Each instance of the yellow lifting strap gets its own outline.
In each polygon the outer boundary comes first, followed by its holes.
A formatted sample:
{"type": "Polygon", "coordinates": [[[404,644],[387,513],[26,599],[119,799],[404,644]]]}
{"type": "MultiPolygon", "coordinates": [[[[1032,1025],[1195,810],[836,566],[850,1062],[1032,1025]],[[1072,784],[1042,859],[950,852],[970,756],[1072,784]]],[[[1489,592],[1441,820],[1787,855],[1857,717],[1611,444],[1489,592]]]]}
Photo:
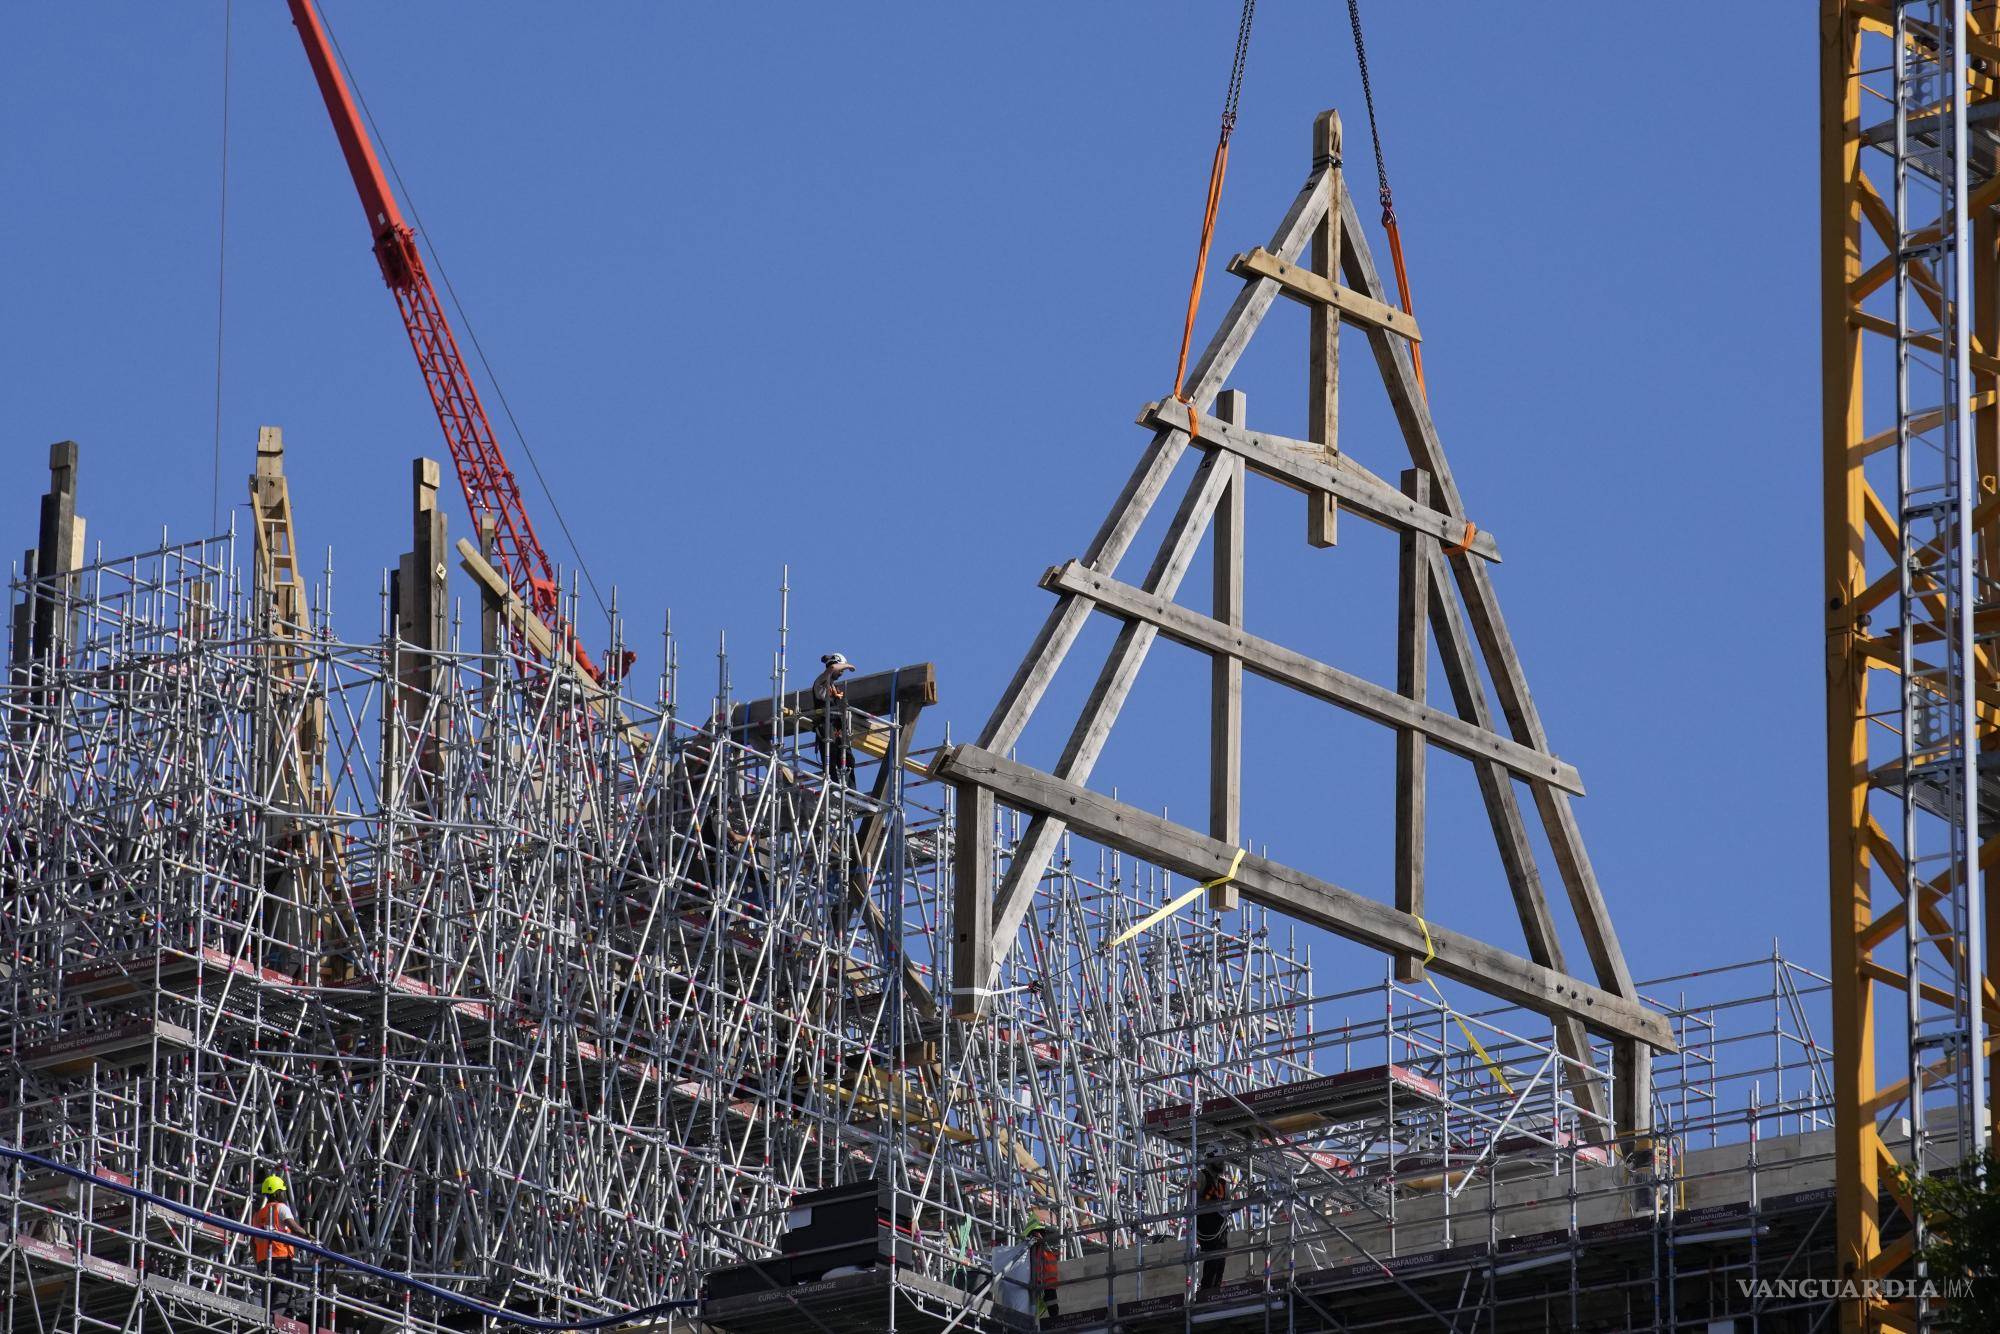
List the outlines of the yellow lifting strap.
{"type": "Polygon", "coordinates": [[[1229,883],[1237,874],[1246,851],[1240,847],[1236,851],[1228,871],[1220,877],[1199,884],[1160,907],[1111,941],[1105,948],[1107,952],[1130,939],[1142,933],[1174,913],[1207,890],[1229,883]]]}
{"type": "Polygon", "coordinates": [[[1489,1054],[1463,1018],[1451,1007],[1431,976],[1428,967],[1435,956],[1435,948],[1426,920],[1419,915],[1416,919],[1423,932],[1426,947],[1424,980],[1446,1011],[1450,1013],[1470,1046],[1505,1092],[1511,1096],[1515,1092],[1500,1066],[1489,1054]]]}

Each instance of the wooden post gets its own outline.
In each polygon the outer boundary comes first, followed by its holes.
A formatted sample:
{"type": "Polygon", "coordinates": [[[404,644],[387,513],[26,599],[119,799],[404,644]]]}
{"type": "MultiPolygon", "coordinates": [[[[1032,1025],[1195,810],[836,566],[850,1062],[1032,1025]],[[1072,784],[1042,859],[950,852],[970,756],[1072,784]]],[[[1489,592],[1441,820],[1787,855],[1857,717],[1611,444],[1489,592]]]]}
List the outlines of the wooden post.
{"type": "MultiPolygon", "coordinates": [[[[481,652],[490,659],[498,656],[504,649],[503,629],[504,605],[502,599],[482,585],[480,589],[481,625],[481,652]]],[[[490,565],[498,566],[497,541],[497,521],[492,514],[480,516],[478,538],[480,552],[490,565]]],[[[499,669],[497,664],[489,663],[487,670],[497,676],[499,669]]]]}
{"type": "Polygon", "coordinates": [[[75,441],[61,441],[49,447],[50,489],[41,500],[36,569],[40,579],[32,621],[32,654],[43,664],[52,665],[62,657],[67,644],[70,615],[68,603],[74,573],[83,563],[85,521],[75,512],[79,447],[75,441]]]}
{"type": "Polygon", "coordinates": [[[954,924],[951,1013],[959,1019],[977,1019],[985,1000],[984,990],[991,985],[994,966],[993,933],[995,800],[991,790],[977,783],[956,783],[957,805],[954,850],[954,924]]]}
{"type": "MultiPolygon", "coordinates": [[[[1407,726],[1396,733],[1396,763],[1394,881],[1397,908],[1421,919],[1424,911],[1427,738],[1407,726]]],[[[1407,527],[1400,532],[1397,661],[1397,692],[1418,704],[1427,704],[1430,561],[1435,538],[1407,527]]],[[[1405,469],[1401,478],[1403,492],[1421,507],[1429,504],[1430,478],[1423,470],[1405,469]]],[[[1395,963],[1398,978],[1409,983],[1423,979],[1423,961],[1412,955],[1398,955],[1395,963]]]]}
{"type": "Polygon", "coordinates": [[[446,563],[446,517],[437,497],[442,475],[438,461],[420,457],[412,461],[412,548],[399,562],[396,586],[397,633],[404,646],[399,652],[400,705],[404,719],[405,735],[414,739],[418,767],[426,774],[436,776],[442,764],[435,737],[423,728],[443,679],[439,657],[448,637],[448,580],[446,563]]]}
{"type": "MultiPolygon", "coordinates": [[[[1340,312],[1317,301],[1310,305],[1308,439],[1322,446],[1330,457],[1337,452],[1340,312]]],[[[1339,282],[1344,177],[1340,167],[1341,125],[1337,111],[1328,110],[1315,119],[1313,130],[1314,170],[1327,169],[1331,179],[1330,207],[1313,232],[1310,271],[1333,282],[1339,282]]],[[[1333,495],[1322,491],[1308,493],[1308,543],[1318,549],[1336,545],[1338,505],[1333,495]]]]}
{"type": "Polygon", "coordinates": [[[413,640],[434,653],[443,650],[448,638],[448,586],[445,512],[438,500],[442,473],[438,461],[422,457],[413,461],[413,547],[417,576],[412,621],[418,633],[413,640]]]}
{"type": "MultiPolygon", "coordinates": [[[[1234,845],[1241,845],[1241,753],[1243,693],[1243,660],[1231,653],[1212,656],[1210,776],[1210,833],[1215,839],[1234,845]]],[[[1213,619],[1235,629],[1243,626],[1245,475],[1242,457],[1224,452],[1220,457],[1228,478],[1216,512],[1213,549],[1213,619]]],[[[1233,425],[1243,425],[1246,419],[1247,399],[1241,390],[1226,390],[1217,397],[1216,416],[1233,425]]],[[[1233,882],[1212,887],[1207,898],[1212,909],[1227,911],[1237,908],[1240,896],[1233,882]]]]}

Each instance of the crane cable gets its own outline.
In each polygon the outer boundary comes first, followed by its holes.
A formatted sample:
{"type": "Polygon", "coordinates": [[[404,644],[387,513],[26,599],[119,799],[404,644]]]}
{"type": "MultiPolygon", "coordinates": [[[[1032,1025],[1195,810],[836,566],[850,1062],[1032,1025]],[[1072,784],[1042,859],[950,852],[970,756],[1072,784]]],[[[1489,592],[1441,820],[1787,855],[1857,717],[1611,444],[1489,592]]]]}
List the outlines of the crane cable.
{"type": "Polygon", "coordinates": [[[1199,410],[1184,382],[1195,322],[1197,317],[1227,164],[1229,144],[1237,118],[1256,0],[1243,0],[1234,54],[1209,178],[1197,255],[1187,305],[1172,394],[1188,411],[1190,439],[1199,438],[1199,410]]]}
{"type": "Polygon", "coordinates": [[[217,300],[210,533],[219,526],[219,504],[222,461],[222,420],[224,377],[224,333],[227,245],[227,216],[229,161],[233,11],[233,0],[225,0],[223,30],[220,147],[220,178],[218,202],[217,300]]]}
{"type": "MultiPolygon", "coordinates": [[[[1388,241],[1403,312],[1414,317],[1413,300],[1397,218],[1380,138],[1359,8],[1359,0],[1347,0],[1360,78],[1365,101],[1378,180],[1381,219],[1388,241]]],[[[1426,393],[1421,345],[1413,340],[1409,345],[1419,389],[1426,393]]]]}

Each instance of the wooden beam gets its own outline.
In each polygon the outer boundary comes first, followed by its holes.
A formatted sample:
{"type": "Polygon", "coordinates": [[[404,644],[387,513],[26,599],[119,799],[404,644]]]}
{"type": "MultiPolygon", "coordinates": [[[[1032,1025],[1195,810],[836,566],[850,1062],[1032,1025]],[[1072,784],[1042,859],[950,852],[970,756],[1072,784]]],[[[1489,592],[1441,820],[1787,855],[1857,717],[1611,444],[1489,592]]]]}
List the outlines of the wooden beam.
{"type": "Polygon", "coordinates": [[[71,610],[68,602],[76,571],[84,565],[85,521],[76,511],[80,450],[77,442],[65,440],[49,446],[50,486],[40,503],[36,574],[42,583],[30,593],[33,600],[31,654],[43,664],[57,663],[65,653],[70,630],[71,610]]]}
{"type": "MultiPolygon", "coordinates": [[[[1325,303],[1309,303],[1308,402],[1308,437],[1331,457],[1338,452],[1339,318],[1325,303]]],[[[1328,210],[1314,231],[1310,259],[1311,273],[1332,282],[1339,275],[1341,240],[1341,211],[1338,202],[1344,191],[1344,175],[1340,167],[1342,140],[1341,122],[1337,111],[1327,110],[1316,117],[1313,128],[1313,157],[1315,170],[1329,171],[1331,184],[1328,210]]],[[[1316,491],[1306,493],[1308,545],[1322,549],[1336,545],[1338,504],[1332,492],[1316,491]]]]}
{"type": "MultiPolygon", "coordinates": [[[[1482,761],[1473,766],[1530,960],[1561,973],[1570,972],[1510,770],[1494,762],[1482,761]]],[[[1474,646],[1444,560],[1436,544],[1428,542],[1429,589],[1427,601],[1432,632],[1456,710],[1461,718],[1486,731],[1496,730],[1474,646]]],[[[1594,1067],[1595,1060],[1582,1025],[1565,1019],[1555,1024],[1558,1046],[1575,1068],[1594,1067]]],[[[1572,1083],[1572,1094],[1596,1117],[1610,1116],[1610,1101],[1600,1080],[1586,1079],[1572,1083]]]]}
{"type": "MultiPolygon", "coordinates": [[[[1233,846],[1241,843],[1241,752],[1243,717],[1243,662],[1233,654],[1216,654],[1211,666],[1210,782],[1210,835],[1233,846]]],[[[1214,617],[1221,624],[1238,629],[1243,625],[1245,486],[1246,479],[1242,459],[1230,455],[1222,462],[1229,475],[1214,523],[1212,604],[1214,617]]],[[[1229,389],[1217,397],[1217,417],[1236,426],[1245,421],[1246,401],[1243,392],[1229,389]]],[[[1238,894],[1233,882],[1213,886],[1208,896],[1211,907],[1224,911],[1236,908],[1238,894]]]]}
{"type": "MultiPolygon", "coordinates": [[[[1089,615],[1088,607],[1064,598],[1051,611],[981,731],[980,744],[1002,750],[1014,747],[1089,615]]],[[[1189,442],[1185,430],[1159,430],[1083,556],[1095,568],[1115,571],[1153,505],[1165,489],[1189,442]]],[[[1278,294],[1274,281],[1247,281],[1189,374],[1189,395],[1199,407],[1208,407],[1278,294]]],[[[1297,257],[1330,202],[1330,171],[1315,171],[1293,202],[1273,236],[1269,249],[1282,256],[1297,257]]]]}
{"type": "MultiPolygon", "coordinates": [[[[900,708],[932,706],[939,700],[935,665],[925,662],[848,678],[844,685],[849,708],[880,717],[895,717],[900,708]]],[[[769,696],[736,704],[731,717],[731,726],[761,733],[770,730],[774,704],[769,696]]],[[[782,717],[809,715],[818,711],[809,688],[788,693],[782,700],[782,717]]]]}
{"type": "MultiPolygon", "coordinates": [[[[1538,782],[1530,786],[1599,983],[1620,996],[1636,996],[1634,985],[1565,791],[1538,782]]],[[[1503,714],[1516,740],[1536,751],[1548,750],[1547,735],[1493,589],[1487,564],[1458,556],[1448,561],[1503,714]]],[[[1463,503],[1415,372],[1407,342],[1375,329],[1369,339],[1415,464],[1433,475],[1434,502],[1453,514],[1463,513],[1463,503]]],[[[1350,238],[1343,255],[1346,277],[1356,289],[1384,301],[1386,292],[1349,197],[1344,223],[1350,238]]],[[[1650,1094],[1638,1087],[1646,1072],[1637,1070],[1620,1092],[1636,1100],[1650,1094]]],[[[1641,1129],[1640,1122],[1619,1121],[1625,1129],[1641,1129]]]]}
{"type": "MultiPolygon", "coordinates": [[[[1158,631],[1155,626],[1135,619],[1122,629],[1080,713],[1054,771],[1067,781],[1087,781],[1158,631]]],[[[1146,591],[1171,600],[1188,568],[1218,503],[1227,477],[1220,451],[1210,449],[1203,460],[1146,575],[1146,591]]],[[[1022,836],[995,897],[994,926],[996,968],[1009,947],[1061,837],[1063,828],[1061,820],[1037,815],[1022,836]]],[[[1071,596],[1076,606],[1090,607],[1090,599],[1071,596]]]]}
{"type": "Polygon", "coordinates": [[[1153,627],[1175,641],[1208,653],[1239,656],[1249,672],[1391,726],[1414,729],[1440,746],[1474,760],[1492,760],[1527,778],[1581,795],[1582,781],[1573,766],[1360,678],[1317,661],[1274,642],[1226,626],[1163,598],[1070,562],[1051,570],[1042,583],[1053,591],[1083,594],[1096,603],[1101,611],[1153,627]]]}
{"type": "Polygon", "coordinates": [[[505,610],[505,621],[524,636],[537,656],[552,663],[559,661],[573,670],[575,681],[587,704],[611,724],[635,751],[649,750],[654,738],[625,715],[616,695],[598,686],[566,646],[559,647],[553,633],[514,591],[505,578],[463,537],[456,542],[462,568],[481,585],[486,595],[496,599],[505,610]]]}
{"type": "Polygon", "coordinates": [[[442,758],[436,738],[423,728],[443,679],[441,653],[447,646],[449,635],[449,606],[445,512],[438,500],[442,474],[438,461],[419,457],[412,464],[412,548],[399,565],[397,587],[398,636],[409,648],[399,652],[398,682],[404,727],[414,741],[416,767],[432,779],[441,771],[442,758]]]}
{"type": "MultiPolygon", "coordinates": [[[[1399,727],[1396,742],[1395,828],[1393,862],[1395,901],[1399,910],[1417,917],[1424,916],[1425,837],[1427,782],[1427,747],[1425,735],[1413,727],[1399,727]]],[[[1397,693],[1414,705],[1428,707],[1430,550],[1436,541],[1416,531],[1407,529],[1400,535],[1398,581],[1397,693]]],[[[1401,479],[1405,494],[1418,506],[1429,505],[1429,476],[1418,469],[1407,469],[1401,479]]],[[[1398,955],[1396,962],[1398,978],[1407,982],[1422,980],[1423,964],[1417,955],[1398,955]]]]}
{"type": "Polygon", "coordinates": [[[1363,326],[1383,330],[1414,342],[1422,340],[1415,318],[1395,307],[1335,283],[1331,278],[1291,264],[1261,248],[1231,258],[1230,271],[1240,276],[1264,278],[1277,282],[1283,294],[1319,310],[1334,310],[1342,318],[1363,326]]]}
{"type": "Polygon", "coordinates": [[[995,807],[992,791],[975,783],[963,783],[954,787],[957,795],[953,871],[954,898],[951,1013],[960,1019],[975,1019],[984,1007],[985,995],[999,962],[995,957],[993,929],[994,896],[993,891],[995,807]]]}
{"type": "MultiPolygon", "coordinates": [[[[1283,864],[1238,849],[1190,829],[976,747],[959,746],[942,755],[935,769],[943,780],[985,788],[1006,805],[1057,819],[1092,841],[1193,879],[1212,879],[1236,865],[1235,877],[1247,899],[1387,953],[1425,952],[1425,928],[1407,914],[1283,864]]],[[[1640,1041],[1662,1052],[1676,1050],[1666,1017],[1588,983],[1563,975],[1431,922],[1432,969],[1483,992],[1546,1015],[1574,1017],[1593,1031],[1640,1041]]]]}
{"type": "MultiPolygon", "coordinates": [[[[1601,986],[1614,994],[1635,999],[1637,992],[1567,793],[1547,783],[1529,784],[1593,970],[1601,986]]],[[[1465,610],[1502,713],[1515,740],[1539,752],[1548,750],[1548,738],[1493,588],[1489,566],[1460,554],[1446,562],[1462,596],[1465,610]]],[[[1465,509],[1411,358],[1412,344],[1381,329],[1369,328],[1369,342],[1414,463],[1433,475],[1434,503],[1454,515],[1465,509]]],[[[1616,1124],[1622,1132],[1643,1132],[1651,1123],[1650,1064],[1635,1044],[1626,1043],[1613,1052],[1618,1074],[1616,1124]]],[[[1343,252],[1343,271],[1350,287],[1386,304],[1387,293],[1349,195],[1342,220],[1351,240],[1343,252]]]]}
{"type": "MultiPolygon", "coordinates": [[[[1414,527],[1454,547],[1465,538],[1466,520],[1459,515],[1414,507],[1398,489],[1379,479],[1344,454],[1330,461],[1319,447],[1308,442],[1236,428],[1204,414],[1200,424],[1202,442],[1239,454],[1252,471],[1307,493],[1329,491],[1355,513],[1395,529],[1414,527]]],[[[1185,430],[1188,424],[1186,407],[1171,399],[1150,404],[1141,411],[1140,423],[1185,430]]],[[[1492,533],[1478,527],[1466,551],[1496,563],[1501,557],[1492,533]]]]}
{"type": "MultiPolygon", "coordinates": [[[[1247,343],[1280,293],[1280,283],[1268,278],[1248,278],[1191,371],[1184,390],[1196,405],[1209,404],[1234,369],[1247,343]]],[[[1286,262],[1294,261],[1305,247],[1324,210],[1330,206],[1333,171],[1329,169],[1315,170],[1288,209],[1267,249],[1286,262]]]]}

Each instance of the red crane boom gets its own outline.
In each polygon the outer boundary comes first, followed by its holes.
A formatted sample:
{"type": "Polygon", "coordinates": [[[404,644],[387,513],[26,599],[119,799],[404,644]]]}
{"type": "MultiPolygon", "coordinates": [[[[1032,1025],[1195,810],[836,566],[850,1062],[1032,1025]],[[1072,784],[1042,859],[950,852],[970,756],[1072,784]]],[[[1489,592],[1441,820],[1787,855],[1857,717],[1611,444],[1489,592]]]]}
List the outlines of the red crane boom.
{"type": "Polygon", "coordinates": [[[365,212],[380,270],[395,298],[475,524],[489,517],[494,522],[497,562],[508,583],[595,679],[602,675],[581,648],[562,613],[554,566],[535,532],[520,492],[423,262],[418,245],[390,189],[321,19],[311,0],[287,0],[365,212]]]}

